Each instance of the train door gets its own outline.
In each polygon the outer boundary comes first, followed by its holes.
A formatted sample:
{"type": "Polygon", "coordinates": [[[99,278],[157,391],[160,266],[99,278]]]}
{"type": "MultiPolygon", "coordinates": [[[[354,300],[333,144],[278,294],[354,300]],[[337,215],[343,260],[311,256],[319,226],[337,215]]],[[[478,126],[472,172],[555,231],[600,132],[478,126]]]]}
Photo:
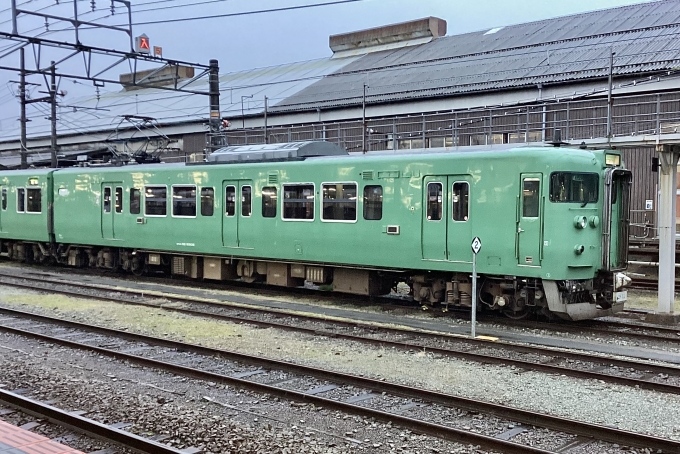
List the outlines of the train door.
{"type": "Polygon", "coordinates": [[[238,181],[224,181],[223,183],[222,196],[224,201],[223,205],[224,209],[222,214],[223,222],[222,230],[223,246],[228,247],[239,247],[238,214],[237,194],[238,192],[238,181]]]}
{"type": "Polygon", "coordinates": [[[117,239],[115,226],[116,220],[116,214],[121,214],[123,206],[123,193],[122,182],[106,182],[102,184],[102,201],[101,224],[102,238],[107,239],[117,239]]]}
{"type": "Polygon", "coordinates": [[[538,173],[523,173],[520,177],[520,193],[518,197],[517,208],[516,253],[519,265],[536,266],[541,266],[541,249],[544,200],[542,193],[542,174],[538,173]]]}
{"type": "Polygon", "coordinates": [[[448,211],[447,192],[448,180],[448,176],[426,176],[423,181],[423,211],[424,215],[422,229],[422,253],[423,259],[434,260],[447,260],[448,253],[447,246],[447,235],[448,231],[447,227],[448,211]]]}
{"type": "Polygon", "coordinates": [[[4,213],[7,209],[8,205],[8,190],[7,186],[3,185],[0,185],[1,202],[0,217],[0,232],[3,231],[3,219],[4,213]]]}
{"type": "Polygon", "coordinates": [[[223,182],[223,188],[224,206],[222,236],[223,236],[223,246],[228,247],[237,247],[244,248],[251,247],[248,232],[251,227],[251,223],[253,211],[253,185],[251,181],[247,180],[232,180],[223,182]]]}
{"type": "Polygon", "coordinates": [[[470,179],[469,175],[443,175],[424,177],[424,213],[422,237],[422,251],[424,259],[463,262],[471,262],[471,252],[469,245],[472,239],[469,217],[470,179]]]}
{"type": "Polygon", "coordinates": [[[448,185],[447,187],[450,192],[447,198],[449,207],[447,245],[447,260],[457,262],[471,262],[472,258],[472,254],[470,246],[473,238],[470,217],[470,198],[471,178],[467,175],[448,176],[448,185]]]}
{"type": "Polygon", "coordinates": [[[608,269],[612,270],[625,269],[627,264],[628,256],[629,219],[630,199],[630,183],[631,179],[630,172],[613,169],[608,173],[611,173],[611,187],[606,193],[605,197],[609,199],[604,202],[609,203],[611,207],[608,230],[610,235],[608,248],[609,258],[609,264],[608,269]]]}

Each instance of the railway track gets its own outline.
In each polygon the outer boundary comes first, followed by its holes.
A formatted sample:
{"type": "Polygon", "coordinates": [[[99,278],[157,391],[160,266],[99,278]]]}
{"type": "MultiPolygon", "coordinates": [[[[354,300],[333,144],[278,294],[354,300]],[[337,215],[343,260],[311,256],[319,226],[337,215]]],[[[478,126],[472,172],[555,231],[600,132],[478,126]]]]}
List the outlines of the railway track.
{"type": "MultiPolygon", "coordinates": [[[[37,277],[8,279],[6,275],[0,279],[0,283],[36,290],[49,283],[47,291],[72,296],[150,306],[191,316],[208,317],[231,322],[304,333],[313,336],[324,336],[357,342],[378,347],[388,347],[405,351],[424,350],[433,354],[489,364],[495,364],[584,379],[601,380],[605,382],[669,393],[680,394],[680,367],[632,359],[624,359],[533,345],[526,345],[482,338],[474,339],[439,332],[423,331],[389,326],[378,326],[359,321],[337,320],[324,320],[313,314],[288,313],[267,307],[229,307],[223,302],[199,301],[195,298],[162,295],[152,296],[142,290],[124,290],[89,284],[77,283],[37,277]],[[94,295],[93,291],[106,291],[106,296],[94,295]],[[110,291],[114,291],[118,294],[113,298],[110,291]],[[82,289],[77,292],[74,287],[82,289]]],[[[676,344],[680,341],[676,338],[660,336],[676,344]]]]}
{"type": "Polygon", "coordinates": [[[509,407],[359,376],[228,351],[99,327],[8,309],[1,309],[0,330],[9,333],[63,346],[92,352],[147,367],[197,379],[215,382],[295,401],[309,402],[321,407],[392,423],[411,430],[455,442],[479,445],[487,449],[510,453],[542,453],[557,452],[504,440],[501,433],[494,437],[455,427],[453,423],[403,415],[413,402],[422,402],[433,411],[427,412],[419,411],[418,415],[425,413],[432,415],[441,414],[441,409],[455,408],[488,415],[501,419],[499,427],[507,427],[507,421],[522,425],[523,430],[532,430],[529,426],[541,427],[553,431],[546,438],[553,439],[558,434],[570,434],[567,444],[573,444],[576,437],[587,437],[611,444],[650,448],[672,453],[680,453],[680,441],[676,441],[509,407]],[[189,359],[200,364],[200,368],[181,365],[189,359]],[[388,411],[396,406],[400,408],[400,412],[388,411]]]}
{"type": "Polygon", "coordinates": [[[79,415],[73,412],[68,412],[51,405],[31,399],[0,388],[0,405],[10,407],[40,419],[45,420],[74,432],[112,444],[134,452],[153,454],[185,454],[187,452],[164,444],[93,420],[79,415]]]}

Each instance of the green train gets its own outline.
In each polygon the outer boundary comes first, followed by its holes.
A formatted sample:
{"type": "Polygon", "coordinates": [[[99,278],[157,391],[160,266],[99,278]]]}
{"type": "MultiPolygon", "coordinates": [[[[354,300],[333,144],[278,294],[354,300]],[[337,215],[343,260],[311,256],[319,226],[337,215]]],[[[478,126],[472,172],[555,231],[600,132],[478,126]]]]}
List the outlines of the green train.
{"type": "Polygon", "coordinates": [[[602,316],[621,310],[626,299],[624,270],[627,262],[631,175],[616,151],[575,149],[546,146],[498,147],[460,151],[433,149],[403,152],[374,152],[356,156],[328,142],[303,142],[286,144],[228,147],[210,155],[207,162],[194,164],[155,164],[0,171],[0,255],[16,260],[122,270],[139,274],[152,270],[198,279],[258,281],[291,288],[308,282],[338,291],[362,295],[384,295],[401,282],[407,282],[414,299],[422,304],[469,308],[476,297],[479,307],[501,311],[513,318],[536,312],[577,320],[602,316]],[[477,257],[478,295],[471,295],[472,238],[479,237],[483,245],[477,257]]]}

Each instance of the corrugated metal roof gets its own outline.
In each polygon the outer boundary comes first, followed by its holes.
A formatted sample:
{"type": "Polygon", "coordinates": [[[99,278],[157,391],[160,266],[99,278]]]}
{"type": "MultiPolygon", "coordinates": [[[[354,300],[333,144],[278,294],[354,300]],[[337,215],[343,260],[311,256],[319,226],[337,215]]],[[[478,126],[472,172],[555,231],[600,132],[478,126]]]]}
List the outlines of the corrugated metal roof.
{"type": "Polygon", "coordinates": [[[607,76],[610,52],[615,51],[615,74],[634,74],[676,68],[680,63],[680,0],[664,0],[503,27],[493,33],[488,30],[440,38],[419,46],[369,54],[346,66],[336,73],[326,77],[276,105],[272,110],[278,112],[357,105],[363,100],[363,83],[368,84],[367,103],[400,101],[423,96],[444,96],[477,91],[528,86],[607,76]]]}
{"type": "MultiPolygon", "coordinates": [[[[207,121],[209,114],[209,101],[207,96],[196,95],[149,88],[129,91],[105,92],[98,99],[93,96],[76,100],[65,98],[63,104],[76,105],[81,108],[59,108],[58,113],[58,131],[60,135],[71,134],[87,134],[98,131],[111,131],[121,120],[121,116],[130,115],[153,117],[162,125],[202,121],[207,121]]],[[[358,57],[342,59],[322,59],[224,74],[220,76],[221,110],[223,117],[241,118],[242,96],[248,96],[243,101],[243,112],[247,115],[260,114],[264,108],[264,97],[267,96],[272,104],[298,92],[324,76],[336,71],[358,57]]],[[[28,126],[29,137],[41,137],[50,135],[50,124],[47,119],[49,107],[33,105],[47,111],[46,115],[34,115],[28,126]]],[[[16,123],[3,122],[3,128],[0,132],[0,141],[18,140],[19,129],[16,123]]],[[[207,77],[190,84],[187,88],[207,91],[207,77]]],[[[122,128],[131,126],[123,122],[122,128]]]]}

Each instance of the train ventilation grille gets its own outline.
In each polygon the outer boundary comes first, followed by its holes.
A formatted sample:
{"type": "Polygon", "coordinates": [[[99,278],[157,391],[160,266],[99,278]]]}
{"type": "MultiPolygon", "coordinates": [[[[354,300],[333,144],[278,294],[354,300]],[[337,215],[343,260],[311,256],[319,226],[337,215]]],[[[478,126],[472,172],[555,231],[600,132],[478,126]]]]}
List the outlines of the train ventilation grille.
{"type": "Polygon", "coordinates": [[[276,174],[269,174],[268,177],[268,183],[271,184],[277,184],[278,182],[278,175],[276,174]]]}
{"type": "Polygon", "coordinates": [[[363,180],[372,180],[374,179],[374,175],[373,171],[364,171],[363,173],[362,171],[362,176],[363,180]]]}

